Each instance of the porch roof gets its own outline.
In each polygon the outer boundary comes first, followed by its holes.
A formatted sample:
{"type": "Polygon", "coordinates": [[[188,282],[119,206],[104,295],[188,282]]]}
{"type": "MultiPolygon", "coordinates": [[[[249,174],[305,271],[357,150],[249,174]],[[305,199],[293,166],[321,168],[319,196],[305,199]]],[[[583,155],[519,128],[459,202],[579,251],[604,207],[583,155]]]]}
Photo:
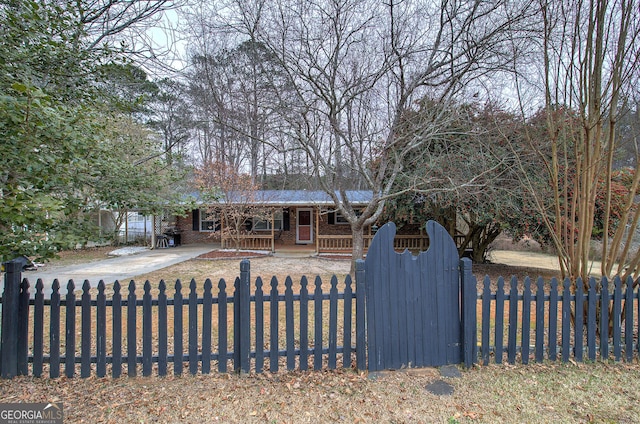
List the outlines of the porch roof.
{"type": "MultiPolygon", "coordinates": [[[[326,192],[318,190],[261,190],[252,194],[250,201],[245,200],[243,193],[230,193],[227,198],[216,203],[225,203],[228,201],[231,203],[250,203],[269,206],[333,206],[334,202],[326,192]]],[[[364,190],[352,190],[346,192],[347,197],[352,204],[357,205],[367,205],[372,199],[372,192],[364,190]]],[[[337,197],[342,201],[340,193],[336,192],[337,197]]]]}

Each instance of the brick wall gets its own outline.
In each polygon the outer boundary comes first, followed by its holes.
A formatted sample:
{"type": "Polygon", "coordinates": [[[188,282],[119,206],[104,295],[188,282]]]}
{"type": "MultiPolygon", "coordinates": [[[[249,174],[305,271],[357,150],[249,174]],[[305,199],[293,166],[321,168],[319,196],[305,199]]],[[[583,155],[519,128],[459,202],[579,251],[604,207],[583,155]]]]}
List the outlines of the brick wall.
{"type": "MultiPolygon", "coordinates": [[[[206,243],[220,242],[220,232],[205,232],[193,231],[192,216],[192,212],[190,212],[184,217],[178,217],[176,224],[181,232],[181,241],[183,244],[206,243]]],[[[316,209],[313,215],[313,222],[314,244],[317,230],[316,220],[320,218],[319,229],[320,235],[351,235],[351,230],[349,224],[329,224],[329,217],[325,214],[318,214],[316,209]]],[[[297,208],[291,206],[289,215],[290,231],[283,231],[279,239],[276,243],[279,245],[296,245],[297,208]]],[[[269,234],[268,230],[264,232],[258,231],[257,234],[269,234]]],[[[365,235],[369,233],[369,229],[365,229],[365,235]]]]}

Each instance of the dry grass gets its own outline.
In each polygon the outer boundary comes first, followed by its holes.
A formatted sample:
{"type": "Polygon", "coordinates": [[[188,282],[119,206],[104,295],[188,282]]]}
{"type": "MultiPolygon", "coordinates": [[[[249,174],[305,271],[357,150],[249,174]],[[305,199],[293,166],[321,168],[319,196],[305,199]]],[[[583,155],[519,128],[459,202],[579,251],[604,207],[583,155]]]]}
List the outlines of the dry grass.
{"type": "Polygon", "coordinates": [[[462,373],[462,378],[448,380],[456,388],[452,396],[436,396],[426,391],[424,386],[441,377],[432,369],[388,372],[374,380],[354,371],[292,372],[244,376],[221,374],[176,377],[60,379],[17,378],[11,381],[0,381],[3,402],[39,402],[60,401],[64,404],[65,423],[130,423],[155,422],[172,423],[239,422],[291,423],[306,422],[392,423],[449,422],[527,422],[534,423],[557,422],[637,422],[640,415],[640,366],[636,364],[584,364],[476,367],[462,373]]]}

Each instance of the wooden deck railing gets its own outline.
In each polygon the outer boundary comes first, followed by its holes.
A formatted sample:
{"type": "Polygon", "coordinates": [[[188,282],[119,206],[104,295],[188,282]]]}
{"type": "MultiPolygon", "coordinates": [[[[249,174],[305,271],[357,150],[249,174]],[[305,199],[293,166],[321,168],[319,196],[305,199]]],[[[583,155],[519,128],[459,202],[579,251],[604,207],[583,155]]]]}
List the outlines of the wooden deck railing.
{"type": "MultiPolygon", "coordinates": [[[[318,252],[352,251],[353,246],[351,235],[331,235],[333,236],[320,235],[318,238],[318,252]]],[[[429,238],[425,235],[396,235],[394,241],[394,246],[395,250],[402,251],[406,249],[413,251],[423,251],[428,249],[429,245],[429,238]]],[[[364,249],[367,250],[374,235],[364,235],[364,249]]],[[[459,248],[466,237],[457,235],[453,238],[459,248]]]]}
{"type": "MultiPolygon", "coordinates": [[[[350,252],[353,248],[352,235],[318,235],[318,252],[350,252]]],[[[240,249],[257,250],[274,250],[274,237],[270,234],[247,234],[238,236],[240,249]]],[[[427,249],[429,245],[429,238],[425,235],[396,235],[394,241],[394,248],[399,251],[407,249],[413,251],[423,251],[427,249]]],[[[235,248],[236,244],[232,237],[228,236],[222,236],[222,248],[235,248]]],[[[363,239],[365,252],[367,250],[374,235],[364,235],[363,239]]],[[[464,240],[464,236],[457,236],[453,238],[458,246],[464,240]]]]}
{"type": "MultiPolygon", "coordinates": [[[[272,251],[274,246],[274,237],[270,234],[248,234],[235,237],[239,240],[239,249],[258,250],[268,250],[272,251]]],[[[222,248],[235,248],[236,246],[235,240],[230,236],[223,236],[221,241],[222,243],[222,248]]]]}
{"type": "MultiPolygon", "coordinates": [[[[318,238],[318,248],[319,252],[350,251],[353,249],[352,235],[334,235],[330,236],[320,235],[318,238]]],[[[396,250],[402,250],[406,249],[413,250],[425,250],[428,246],[428,237],[419,235],[396,235],[394,242],[394,246],[396,250]]],[[[367,250],[374,235],[364,235],[364,249],[367,250]]]]}

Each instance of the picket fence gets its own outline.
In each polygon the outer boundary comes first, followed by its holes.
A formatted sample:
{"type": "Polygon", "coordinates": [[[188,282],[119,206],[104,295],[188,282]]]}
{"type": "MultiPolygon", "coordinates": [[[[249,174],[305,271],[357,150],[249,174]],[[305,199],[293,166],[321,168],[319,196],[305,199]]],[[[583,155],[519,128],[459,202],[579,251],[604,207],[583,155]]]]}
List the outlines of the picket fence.
{"type": "Polygon", "coordinates": [[[506,355],[508,363],[515,364],[517,354],[523,364],[528,364],[531,358],[540,363],[546,358],[551,361],[561,360],[566,363],[572,359],[581,362],[586,358],[590,361],[611,359],[611,353],[616,362],[623,358],[629,361],[640,354],[639,334],[640,302],[639,281],[628,278],[624,284],[618,276],[611,283],[606,277],[599,280],[590,278],[586,287],[582,279],[578,279],[573,290],[570,279],[564,280],[561,285],[554,277],[547,285],[541,278],[537,278],[535,294],[531,288],[531,278],[525,278],[520,291],[520,282],[513,277],[510,282],[509,292],[505,292],[505,280],[500,276],[495,293],[491,288],[490,278],[484,278],[482,291],[478,295],[481,320],[480,343],[472,344],[481,351],[474,350],[473,357],[485,365],[491,362],[501,363],[506,355]],[[508,318],[505,324],[505,312],[508,318]]]}
{"type": "Polygon", "coordinates": [[[250,262],[246,260],[241,262],[240,276],[235,279],[233,294],[228,294],[225,280],[219,280],[217,296],[213,296],[213,284],[209,279],[205,280],[203,297],[198,297],[196,281],[190,281],[188,295],[183,296],[181,281],[176,282],[173,298],[167,298],[167,285],[161,280],[158,297],[152,299],[150,282],[144,282],[142,298],[137,297],[135,281],[129,282],[127,294],[121,294],[122,286],[116,281],[113,286],[113,295],[107,300],[104,281],[100,281],[95,298],[91,298],[89,281],[85,281],[78,300],[73,280],[68,282],[66,296],[61,296],[59,283],[55,279],[50,299],[44,299],[42,281],[37,281],[35,297],[29,299],[29,281],[19,279],[20,272],[7,263],[6,279],[17,279],[16,286],[20,288],[14,308],[7,300],[15,295],[6,289],[12,285],[6,282],[2,303],[3,322],[0,371],[3,378],[29,374],[29,364],[32,364],[32,376],[43,376],[44,364],[48,364],[50,378],[59,378],[62,363],[66,377],[75,377],[80,363],[80,377],[89,377],[93,370],[98,377],[106,377],[109,365],[112,377],[121,377],[125,365],[128,376],[136,376],[140,367],[143,376],[151,375],[155,363],[158,376],[168,375],[168,364],[173,363],[173,373],[179,376],[187,365],[190,374],[209,374],[217,362],[217,372],[227,372],[228,361],[232,360],[234,371],[248,372],[279,371],[281,358],[288,370],[296,369],[296,357],[299,370],[307,370],[312,359],[312,369],[336,369],[340,355],[342,368],[350,368],[355,350],[353,332],[355,294],[351,277],[347,276],[339,293],[337,277],[331,278],[329,292],[323,292],[321,278],[315,278],[312,293],[306,276],[301,279],[299,293],[294,294],[292,278],[286,277],[284,291],[275,277],[271,280],[269,293],[264,292],[262,278],[257,278],[252,291],[250,284],[250,262]],[[45,308],[49,316],[48,354],[45,354],[45,308]],[[280,314],[284,307],[285,340],[282,344],[280,314]],[[168,331],[170,314],[173,320],[173,334],[171,339],[168,331]],[[76,341],[77,321],[80,321],[80,345],[76,341]],[[26,322],[33,321],[32,340],[26,322]],[[61,355],[61,330],[66,334],[61,355]],[[142,325],[142,342],[140,347],[138,327],[142,325]],[[188,330],[185,350],[184,330],[185,323],[188,330]],[[212,332],[212,324],[217,321],[218,329],[212,332]],[[113,336],[108,340],[107,333],[108,325],[113,336]],[[64,328],[61,329],[61,315],[64,315],[64,328]],[[265,331],[265,320],[268,327],[268,335],[265,331]],[[217,332],[217,341],[211,339],[217,332]],[[124,318],[126,327],[122,332],[124,318]],[[311,330],[313,339],[308,339],[311,330]],[[108,341],[111,349],[107,352],[108,341]]]}
{"type": "MultiPolygon", "coordinates": [[[[320,278],[315,278],[312,288],[304,277],[294,291],[292,278],[285,279],[284,287],[274,278],[266,291],[261,277],[251,283],[249,261],[243,261],[231,293],[224,280],[220,280],[216,295],[211,280],[204,282],[204,295],[198,296],[196,281],[190,281],[188,294],[183,295],[180,281],[176,282],[173,297],[169,299],[167,285],[160,281],[158,296],[153,298],[148,281],[144,284],[142,297],[138,296],[136,284],[132,281],[121,295],[122,286],[117,282],[113,285],[113,295],[107,299],[105,283],[101,281],[93,298],[87,281],[78,296],[72,280],[66,285],[67,293],[63,296],[56,280],[50,299],[44,299],[42,282],[38,280],[34,297],[30,298],[28,280],[21,280],[19,267],[6,262],[5,289],[2,300],[2,329],[0,349],[0,375],[5,378],[21,375],[46,376],[60,377],[62,363],[66,377],[78,376],[87,377],[95,373],[98,377],[128,375],[167,375],[173,363],[173,374],[192,373],[228,372],[228,361],[237,372],[276,372],[280,369],[369,368],[365,322],[364,263],[358,263],[355,290],[349,275],[342,284],[333,276],[327,293],[320,278]],[[169,319],[173,319],[173,335],[169,334],[169,319]]],[[[579,281],[574,291],[569,281],[537,281],[533,291],[531,279],[505,281],[500,277],[495,285],[486,277],[478,290],[473,276],[466,292],[463,283],[461,296],[473,299],[460,309],[460,314],[472,318],[461,322],[461,357],[467,367],[477,364],[555,361],[634,360],[639,357],[638,326],[640,311],[638,280],[589,280],[587,290],[579,281]]]]}

